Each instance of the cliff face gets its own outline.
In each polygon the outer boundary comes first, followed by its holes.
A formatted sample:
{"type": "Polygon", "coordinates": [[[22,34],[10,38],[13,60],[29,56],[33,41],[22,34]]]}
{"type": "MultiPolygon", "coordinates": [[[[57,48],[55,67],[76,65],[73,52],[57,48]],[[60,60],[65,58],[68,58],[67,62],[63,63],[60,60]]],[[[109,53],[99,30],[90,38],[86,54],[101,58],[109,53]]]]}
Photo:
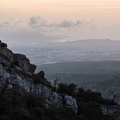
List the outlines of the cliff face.
{"type": "Polygon", "coordinates": [[[8,66],[9,67],[14,64],[18,66],[17,67],[21,70],[25,72],[34,73],[35,69],[36,69],[36,65],[30,64],[30,60],[24,55],[20,54],[15,54],[10,50],[8,49],[6,44],[1,42],[0,45],[0,63],[2,63],[8,66]]]}
{"type": "Polygon", "coordinates": [[[14,54],[14,61],[18,62],[18,65],[22,71],[27,72],[34,73],[35,69],[36,69],[36,65],[30,64],[30,60],[24,55],[20,54],[14,54]]]}
{"type": "Polygon", "coordinates": [[[76,102],[76,100],[70,96],[66,95],[64,97],[58,93],[53,91],[52,90],[52,89],[44,85],[38,84],[34,84],[32,79],[28,76],[29,75],[33,73],[34,73],[36,66],[31,64],[30,65],[30,61],[25,55],[19,54],[14,54],[11,50],[7,49],[7,46],[3,47],[4,46],[1,46],[2,43],[0,43],[0,89],[2,90],[6,85],[6,89],[10,92],[15,85],[19,87],[21,90],[21,92],[24,92],[31,93],[31,92],[40,96],[44,99],[46,108],[52,107],[54,106],[57,108],[61,108],[64,106],[71,108],[76,114],[78,109],[76,102]],[[24,74],[20,74],[22,73],[20,72],[24,72],[24,74]]]}

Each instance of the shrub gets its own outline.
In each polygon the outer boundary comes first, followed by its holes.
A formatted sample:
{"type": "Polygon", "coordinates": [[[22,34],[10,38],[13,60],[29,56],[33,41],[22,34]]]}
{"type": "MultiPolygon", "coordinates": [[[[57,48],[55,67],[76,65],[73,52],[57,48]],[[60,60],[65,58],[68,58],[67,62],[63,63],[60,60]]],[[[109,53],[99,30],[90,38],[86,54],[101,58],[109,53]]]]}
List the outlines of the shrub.
{"type": "Polygon", "coordinates": [[[62,83],[58,84],[58,90],[57,90],[59,93],[64,94],[64,93],[67,94],[67,84],[66,83],[64,84],[65,83],[62,83]]]}
{"type": "Polygon", "coordinates": [[[44,119],[44,114],[45,114],[43,109],[42,109],[38,107],[35,109],[35,111],[36,117],[40,119],[40,120],[44,119]]]}
{"type": "Polygon", "coordinates": [[[42,98],[41,97],[34,94],[33,93],[29,93],[29,94],[25,96],[25,101],[28,109],[35,107],[36,108],[37,107],[44,108],[44,104],[42,98]]]}

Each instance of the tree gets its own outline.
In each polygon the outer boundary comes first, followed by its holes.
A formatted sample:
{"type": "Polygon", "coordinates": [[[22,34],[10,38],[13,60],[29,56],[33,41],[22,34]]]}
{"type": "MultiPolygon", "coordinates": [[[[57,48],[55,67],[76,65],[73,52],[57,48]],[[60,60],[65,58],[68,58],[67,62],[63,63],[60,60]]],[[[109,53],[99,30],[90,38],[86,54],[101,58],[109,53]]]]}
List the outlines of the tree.
{"type": "Polygon", "coordinates": [[[68,93],[67,92],[67,84],[66,83],[64,84],[65,83],[62,83],[58,84],[58,89],[57,89],[59,93],[64,94],[68,93]]]}
{"type": "Polygon", "coordinates": [[[67,94],[73,96],[75,96],[75,93],[77,89],[77,85],[76,85],[72,83],[68,85],[67,88],[67,94]]]}
{"type": "Polygon", "coordinates": [[[58,85],[58,81],[61,79],[57,77],[56,78],[54,81],[54,87],[56,91],[56,85],[58,85]]]}
{"type": "Polygon", "coordinates": [[[108,98],[113,100],[114,101],[119,97],[120,97],[119,93],[117,91],[119,90],[116,88],[111,88],[109,89],[108,90],[108,98]]]}

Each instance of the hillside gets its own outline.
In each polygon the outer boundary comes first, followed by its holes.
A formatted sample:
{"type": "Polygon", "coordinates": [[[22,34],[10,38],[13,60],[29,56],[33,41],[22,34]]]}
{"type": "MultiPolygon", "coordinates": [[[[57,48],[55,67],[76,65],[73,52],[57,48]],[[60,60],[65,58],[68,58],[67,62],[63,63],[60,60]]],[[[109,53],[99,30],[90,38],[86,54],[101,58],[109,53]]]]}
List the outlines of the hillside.
{"type": "MultiPolygon", "coordinates": [[[[17,120],[15,119],[22,120],[38,120],[40,119],[45,120],[49,120],[55,117],[56,117],[56,113],[60,117],[58,118],[65,117],[65,119],[69,118],[67,113],[65,116],[62,111],[64,108],[64,113],[68,107],[71,111],[72,113],[77,114],[78,108],[76,101],[72,96],[67,95],[67,94],[63,96],[53,89],[52,85],[47,80],[44,76],[43,72],[39,72],[38,74],[34,74],[34,73],[36,66],[30,63],[30,60],[24,55],[20,54],[16,54],[7,48],[7,44],[0,41],[0,120],[17,120]],[[52,110],[56,110],[56,112],[53,112],[55,115],[50,116],[52,110]],[[65,103],[63,102],[66,101],[65,103]]],[[[71,119],[75,119],[74,115],[71,119]]]]}
{"type": "MultiPolygon", "coordinates": [[[[72,83],[76,84],[80,87],[84,87],[86,89],[91,89],[95,91],[99,91],[102,92],[105,97],[109,97],[109,93],[110,89],[111,89],[117,92],[117,94],[119,94],[120,86],[120,73],[119,75],[120,69],[120,62],[118,61],[83,61],[79,62],[67,62],[63,63],[47,64],[42,65],[38,66],[36,71],[43,70],[46,72],[47,79],[48,77],[49,79],[52,83],[55,78],[56,80],[56,77],[60,78],[59,82],[68,83],[72,83]]],[[[119,99],[120,98],[116,99],[119,100],[119,99]]]]}

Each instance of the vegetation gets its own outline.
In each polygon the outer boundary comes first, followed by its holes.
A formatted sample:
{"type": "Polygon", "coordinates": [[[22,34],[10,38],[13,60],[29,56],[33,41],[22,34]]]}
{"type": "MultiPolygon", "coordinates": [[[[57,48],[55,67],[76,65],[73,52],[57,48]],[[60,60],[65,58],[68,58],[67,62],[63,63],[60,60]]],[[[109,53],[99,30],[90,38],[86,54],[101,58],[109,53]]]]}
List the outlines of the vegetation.
{"type": "Polygon", "coordinates": [[[50,82],[49,83],[45,77],[45,75],[44,71],[40,71],[40,72],[36,74],[32,74],[31,77],[32,78],[34,83],[37,84],[41,84],[51,88],[53,88],[50,82]]]}
{"type": "Polygon", "coordinates": [[[0,93],[0,120],[90,120],[112,120],[112,118],[111,117],[107,115],[103,115],[103,114],[101,111],[101,105],[105,105],[108,104],[110,105],[117,104],[113,101],[104,99],[103,97],[102,99],[101,93],[97,92],[93,92],[90,90],[85,90],[82,88],[77,88],[77,86],[73,84],[74,83],[68,85],[66,84],[60,83],[58,86],[57,91],[60,93],[66,95],[64,94],[72,95],[77,101],[78,106],[78,110],[77,117],[75,114],[72,109],[68,108],[64,106],[63,108],[59,109],[54,106],[48,109],[46,109],[44,100],[42,99],[43,98],[32,93],[21,93],[21,89],[18,85],[14,85],[12,89],[10,90],[5,89],[8,87],[4,86],[2,89],[0,93]]]}
{"type": "MultiPolygon", "coordinates": [[[[27,76],[24,72],[20,71],[17,71],[18,73],[28,77],[32,78],[35,84],[42,84],[47,86],[53,89],[64,97],[65,95],[69,95],[75,98],[77,102],[78,108],[77,116],[72,109],[65,106],[64,106],[61,108],[56,108],[56,106],[52,106],[51,108],[46,108],[45,105],[45,101],[42,99],[43,98],[32,93],[30,93],[20,92],[22,91],[19,85],[13,85],[13,88],[9,90],[8,91],[6,86],[5,86],[1,89],[0,96],[0,120],[90,120],[114,120],[110,117],[112,116],[105,115],[102,113],[101,108],[102,105],[116,105],[116,104],[113,99],[111,100],[103,98],[100,92],[93,92],[90,90],[85,90],[82,88],[77,88],[77,85],[73,84],[74,83],[69,84],[63,83],[59,83],[57,87],[55,85],[54,87],[46,80],[44,71],[41,71],[37,74],[33,74],[28,76],[28,73],[27,76]],[[54,88],[55,86],[55,90],[54,88]]],[[[7,81],[6,84],[7,86],[7,81]]]]}
{"type": "Polygon", "coordinates": [[[104,120],[102,119],[107,120],[112,120],[112,119],[109,115],[105,115],[102,113],[101,106],[104,105],[116,105],[117,103],[112,99],[107,99],[103,98],[100,92],[93,92],[90,90],[85,90],[82,88],[77,88],[77,86],[76,85],[72,83],[73,84],[68,84],[67,86],[66,82],[64,85],[64,83],[60,83],[58,86],[57,91],[62,94],[64,95],[67,94],[72,96],[77,100],[78,110],[77,117],[78,115],[77,119],[80,120],[104,120]]]}
{"type": "Polygon", "coordinates": [[[38,119],[42,120],[44,116],[44,104],[41,98],[38,96],[31,94],[32,93],[22,96],[21,93],[16,90],[15,89],[13,96],[11,96],[11,99],[8,99],[7,95],[0,93],[1,97],[0,98],[0,120],[40,120],[38,119]]]}
{"type": "Polygon", "coordinates": [[[21,91],[18,86],[13,86],[15,87],[11,90],[2,92],[1,90],[0,95],[0,120],[62,120],[64,117],[64,120],[68,120],[69,119],[73,120],[75,119],[75,115],[73,111],[72,110],[65,107],[60,109],[56,108],[57,107],[52,107],[48,109],[45,108],[45,103],[41,97],[36,95],[32,93],[27,93],[22,95],[20,91],[21,91]],[[10,95],[11,92],[11,97],[10,95]]]}
{"type": "Polygon", "coordinates": [[[60,80],[59,82],[70,84],[71,83],[77,84],[78,87],[83,87],[86,89],[88,89],[100,91],[102,92],[103,96],[107,96],[106,97],[115,99],[115,101],[120,102],[120,81],[120,75],[118,71],[120,71],[120,61],[78,61],[76,62],[69,62],[63,63],[47,64],[41,65],[37,67],[37,70],[42,69],[45,71],[46,71],[46,75],[48,79],[53,80],[57,77],[61,79],[60,80]],[[112,91],[110,90],[112,87],[112,91]],[[114,91],[116,92],[113,92],[114,91]]]}

